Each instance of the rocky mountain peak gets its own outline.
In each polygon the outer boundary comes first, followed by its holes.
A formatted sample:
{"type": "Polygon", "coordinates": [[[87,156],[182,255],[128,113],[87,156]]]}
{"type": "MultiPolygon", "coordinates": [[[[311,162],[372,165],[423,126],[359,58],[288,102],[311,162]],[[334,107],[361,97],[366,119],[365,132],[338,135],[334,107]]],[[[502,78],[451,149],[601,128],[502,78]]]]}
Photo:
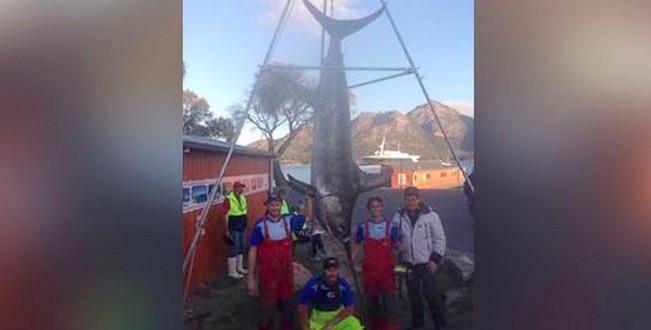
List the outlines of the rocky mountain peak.
{"type": "MultiPolygon", "coordinates": [[[[396,110],[381,112],[362,112],[352,122],[352,143],[353,157],[358,158],[372,154],[376,150],[384,137],[386,137],[386,148],[394,150],[399,147],[401,151],[416,155],[421,155],[421,159],[449,159],[451,156],[445,144],[435,119],[426,103],[417,106],[406,114],[396,110]]],[[[472,154],[474,147],[474,119],[461,115],[453,108],[439,102],[432,102],[435,110],[447,132],[453,146],[462,154],[472,154]]],[[[308,127],[299,133],[281,159],[288,163],[308,163],[311,157],[312,129],[308,127]]],[[[250,145],[259,148],[267,145],[262,141],[257,141],[250,145]]]]}

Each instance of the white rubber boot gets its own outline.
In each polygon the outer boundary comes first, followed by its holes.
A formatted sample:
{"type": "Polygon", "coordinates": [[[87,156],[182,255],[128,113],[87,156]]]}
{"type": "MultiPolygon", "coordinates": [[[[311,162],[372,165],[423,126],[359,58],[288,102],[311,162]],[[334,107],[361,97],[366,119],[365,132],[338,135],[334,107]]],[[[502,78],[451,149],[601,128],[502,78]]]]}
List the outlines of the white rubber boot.
{"type": "Polygon", "coordinates": [[[240,279],[244,277],[238,273],[236,269],[236,262],[237,262],[235,257],[230,257],[227,259],[228,263],[228,271],[227,276],[236,279],[240,279]]]}
{"type": "Polygon", "coordinates": [[[236,258],[236,269],[238,273],[243,274],[247,274],[248,272],[247,270],[243,268],[243,255],[238,255],[236,258]]]}

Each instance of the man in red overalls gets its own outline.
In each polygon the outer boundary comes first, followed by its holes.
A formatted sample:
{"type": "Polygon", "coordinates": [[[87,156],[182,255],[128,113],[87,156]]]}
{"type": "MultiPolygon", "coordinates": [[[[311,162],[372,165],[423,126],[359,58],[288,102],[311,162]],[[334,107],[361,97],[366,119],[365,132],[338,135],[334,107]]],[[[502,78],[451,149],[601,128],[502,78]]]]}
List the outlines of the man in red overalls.
{"type": "Polygon", "coordinates": [[[275,196],[270,196],[266,202],[267,212],[263,218],[257,220],[251,234],[249,256],[249,269],[247,285],[250,294],[259,297],[261,308],[259,330],[273,329],[274,316],[278,307],[280,314],[280,329],[285,330],[293,329],[293,318],[294,310],[291,303],[293,296],[293,279],[292,232],[298,232],[302,227],[304,220],[304,215],[287,216],[283,217],[281,213],[281,200],[275,196]],[[256,273],[259,280],[256,279],[256,273]]]}
{"type": "Polygon", "coordinates": [[[396,323],[394,314],[395,296],[397,290],[394,271],[395,263],[394,249],[398,249],[399,229],[387,218],[382,216],[382,207],[383,203],[381,197],[370,197],[367,203],[367,207],[371,214],[370,218],[359,223],[356,236],[356,243],[353,247],[352,256],[354,260],[359,248],[363,244],[364,255],[363,264],[363,278],[365,292],[371,308],[369,328],[382,330],[399,329],[396,323]]]}

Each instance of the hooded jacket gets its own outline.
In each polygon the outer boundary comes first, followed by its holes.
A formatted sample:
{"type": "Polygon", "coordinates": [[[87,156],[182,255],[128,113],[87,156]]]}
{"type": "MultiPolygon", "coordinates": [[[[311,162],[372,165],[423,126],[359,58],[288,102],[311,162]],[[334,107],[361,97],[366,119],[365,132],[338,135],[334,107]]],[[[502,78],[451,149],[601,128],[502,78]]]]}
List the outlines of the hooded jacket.
{"type": "Polygon", "coordinates": [[[445,253],[446,249],[446,236],[439,216],[427,205],[421,203],[419,216],[413,227],[407,212],[404,208],[396,212],[393,218],[393,222],[401,231],[401,240],[407,249],[402,253],[403,261],[414,264],[421,264],[433,261],[439,264],[445,253]]]}

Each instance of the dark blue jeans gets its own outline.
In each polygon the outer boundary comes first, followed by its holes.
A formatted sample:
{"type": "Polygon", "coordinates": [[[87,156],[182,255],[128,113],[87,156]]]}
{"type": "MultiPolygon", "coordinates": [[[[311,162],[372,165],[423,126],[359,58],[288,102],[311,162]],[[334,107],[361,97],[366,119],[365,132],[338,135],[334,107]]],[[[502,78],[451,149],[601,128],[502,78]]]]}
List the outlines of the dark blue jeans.
{"type": "Polygon", "coordinates": [[[227,255],[229,258],[244,254],[244,239],[247,223],[247,216],[239,216],[237,217],[229,217],[229,232],[231,236],[231,242],[233,243],[227,245],[227,255]]]}

